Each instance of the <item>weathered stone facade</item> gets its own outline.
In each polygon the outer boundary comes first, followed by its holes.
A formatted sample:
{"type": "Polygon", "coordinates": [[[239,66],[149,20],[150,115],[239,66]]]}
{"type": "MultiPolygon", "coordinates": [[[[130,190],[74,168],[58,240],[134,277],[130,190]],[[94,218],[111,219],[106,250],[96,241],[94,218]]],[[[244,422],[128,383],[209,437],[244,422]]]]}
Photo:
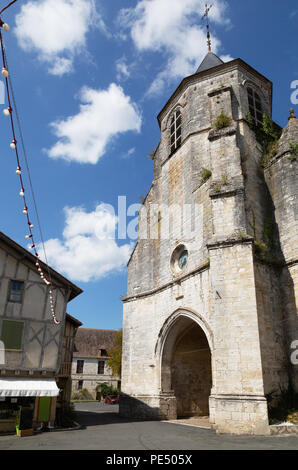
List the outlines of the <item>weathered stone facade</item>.
{"type": "MultiPolygon", "coordinates": [[[[260,96],[263,113],[272,116],[272,83],[244,62],[239,59],[200,72],[184,79],[158,116],[162,137],[154,156],[154,179],[139,216],[139,239],[128,265],[128,292],[124,299],[122,393],[119,412],[124,416],[163,419],[192,414],[206,415],[209,409],[211,425],[219,432],[261,434],[269,434],[266,394],[288,386],[290,375],[298,391],[298,366],[290,363],[291,341],[298,339],[297,318],[297,252],[298,240],[297,219],[297,161],[288,157],[289,145],[283,144],[283,155],[278,154],[264,172],[260,165],[262,149],[246,119],[249,108],[247,87],[253,89],[260,96]],[[280,260],[279,264],[256,257],[255,243],[263,239],[267,219],[272,220],[275,254],[280,260]],[[171,154],[170,145],[173,117],[176,110],[181,111],[181,145],[171,154]],[[231,119],[228,126],[217,130],[214,125],[222,110],[231,119]],[[187,263],[181,270],[176,263],[181,252],[188,253],[187,263]]],[[[290,124],[297,129],[297,120],[290,124]]]]}

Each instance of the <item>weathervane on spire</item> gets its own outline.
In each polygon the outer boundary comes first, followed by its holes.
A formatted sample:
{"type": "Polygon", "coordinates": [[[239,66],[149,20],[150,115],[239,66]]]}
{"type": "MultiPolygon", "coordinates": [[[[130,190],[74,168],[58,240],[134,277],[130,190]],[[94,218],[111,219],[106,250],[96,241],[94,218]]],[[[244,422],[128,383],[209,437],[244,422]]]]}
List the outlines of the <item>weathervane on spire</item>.
{"type": "Polygon", "coordinates": [[[208,4],[205,5],[206,9],[205,12],[202,18],[203,21],[206,16],[207,37],[208,52],[211,52],[211,38],[210,33],[209,16],[209,12],[213,5],[208,6],[208,4]]]}

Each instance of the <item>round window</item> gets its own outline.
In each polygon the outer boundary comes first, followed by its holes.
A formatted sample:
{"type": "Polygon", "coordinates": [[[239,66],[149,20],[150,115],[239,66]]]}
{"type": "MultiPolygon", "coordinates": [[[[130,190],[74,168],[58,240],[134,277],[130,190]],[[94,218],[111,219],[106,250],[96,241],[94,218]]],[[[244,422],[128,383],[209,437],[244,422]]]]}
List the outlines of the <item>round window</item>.
{"type": "Polygon", "coordinates": [[[182,271],[185,267],[188,261],[189,253],[185,246],[183,245],[179,245],[174,251],[171,257],[171,267],[174,273],[177,274],[182,271]]]}
{"type": "Polygon", "coordinates": [[[184,250],[180,256],[178,260],[178,265],[181,270],[183,270],[187,262],[188,258],[188,251],[186,250],[184,250]]]}

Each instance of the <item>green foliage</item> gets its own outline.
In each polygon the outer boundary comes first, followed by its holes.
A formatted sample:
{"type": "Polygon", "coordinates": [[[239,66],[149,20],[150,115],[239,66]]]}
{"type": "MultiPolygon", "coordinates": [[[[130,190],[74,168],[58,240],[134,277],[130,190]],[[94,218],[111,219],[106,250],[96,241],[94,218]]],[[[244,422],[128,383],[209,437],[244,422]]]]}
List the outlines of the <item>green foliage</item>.
{"type": "Polygon", "coordinates": [[[215,185],[213,189],[217,192],[221,191],[222,186],[225,186],[229,184],[228,176],[227,174],[223,174],[220,181],[218,181],[216,185],[215,185]]]}
{"type": "Polygon", "coordinates": [[[95,390],[98,392],[99,390],[101,393],[103,398],[110,395],[117,395],[119,394],[119,390],[114,388],[110,385],[108,383],[104,382],[105,383],[99,384],[97,385],[95,390]]]}
{"type": "Polygon", "coordinates": [[[214,127],[217,130],[219,130],[230,126],[232,122],[232,119],[224,113],[224,112],[223,108],[220,114],[217,118],[215,122],[214,127]]]}
{"type": "Polygon", "coordinates": [[[80,400],[84,401],[93,400],[93,398],[89,391],[85,388],[81,389],[83,390],[80,390],[73,394],[72,399],[75,400],[80,400]]]}
{"type": "Polygon", "coordinates": [[[265,242],[261,240],[255,240],[255,251],[257,256],[262,259],[266,259],[265,258],[268,252],[268,248],[265,242]]]}
{"type": "Polygon", "coordinates": [[[229,184],[228,176],[227,174],[223,174],[221,180],[221,184],[224,185],[224,186],[229,184]]]}
{"type": "Polygon", "coordinates": [[[263,156],[261,163],[262,167],[275,156],[278,150],[278,140],[281,138],[282,128],[275,123],[270,117],[265,114],[263,116],[262,126],[256,126],[254,119],[252,117],[250,111],[246,116],[246,120],[249,126],[255,133],[257,141],[261,144],[263,156]]]}
{"type": "Polygon", "coordinates": [[[201,178],[201,181],[202,183],[206,181],[212,176],[212,172],[208,169],[204,168],[203,167],[200,174],[201,178]]]}
{"type": "Polygon", "coordinates": [[[114,346],[112,349],[108,351],[109,360],[107,362],[107,366],[112,370],[113,374],[119,377],[121,377],[121,373],[122,353],[122,345],[123,335],[122,328],[115,336],[114,342],[114,346]]]}
{"type": "Polygon", "coordinates": [[[290,422],[294,424],[298,424],[298,393],[294,391],[291,383],[287,389],[281,389],[277,400],[273,399],[274,391],[266,396],[268,404],[268,408],[270,424],[273,424],[279,422],[290,422]]]}
{"type": "Polygon", "coordinates": [[[155,150],[153,150],[149,153],[148,154],[147,156],[149,156],[147,157],[153,160],[155,155],[155,150]]]}
{"type": "Polygon", "coordinates": [[[298,142],[294,142],[294,140],[293,138],[289,140],[290,157],[289,157],[291,161],[296,161],[298,156],[298,142]]]}
{"type": "Polygon", "coordinates": [[[255,235],[255,255],[259,260],[276,267],[284,266],[284,262],[282,259],[278,258],[274,255],[274,221],[270,218],[265,218],[264,223],[262,235],[262,240],[257,240],[255,235]]]}

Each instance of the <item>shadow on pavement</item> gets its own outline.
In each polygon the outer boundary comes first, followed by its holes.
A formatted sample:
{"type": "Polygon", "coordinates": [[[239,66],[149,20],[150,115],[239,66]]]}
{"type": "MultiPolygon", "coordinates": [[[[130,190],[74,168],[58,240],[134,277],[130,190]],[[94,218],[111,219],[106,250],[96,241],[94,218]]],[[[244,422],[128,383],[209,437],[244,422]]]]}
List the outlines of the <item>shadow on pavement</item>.
{"type": "Polygon", "coordinates": [[[76,420],[82,427],[81,429],[85,429],[86,427],[95,426],[116,424],[123,423],[140,422],[144,422],[144,421],[148,422],[148,420],[129,418],[120,417],[118,410],[112,411],[105,411],[104,409],[100,409],[97,411],[93,411],[75,410],[76,420]]]}

